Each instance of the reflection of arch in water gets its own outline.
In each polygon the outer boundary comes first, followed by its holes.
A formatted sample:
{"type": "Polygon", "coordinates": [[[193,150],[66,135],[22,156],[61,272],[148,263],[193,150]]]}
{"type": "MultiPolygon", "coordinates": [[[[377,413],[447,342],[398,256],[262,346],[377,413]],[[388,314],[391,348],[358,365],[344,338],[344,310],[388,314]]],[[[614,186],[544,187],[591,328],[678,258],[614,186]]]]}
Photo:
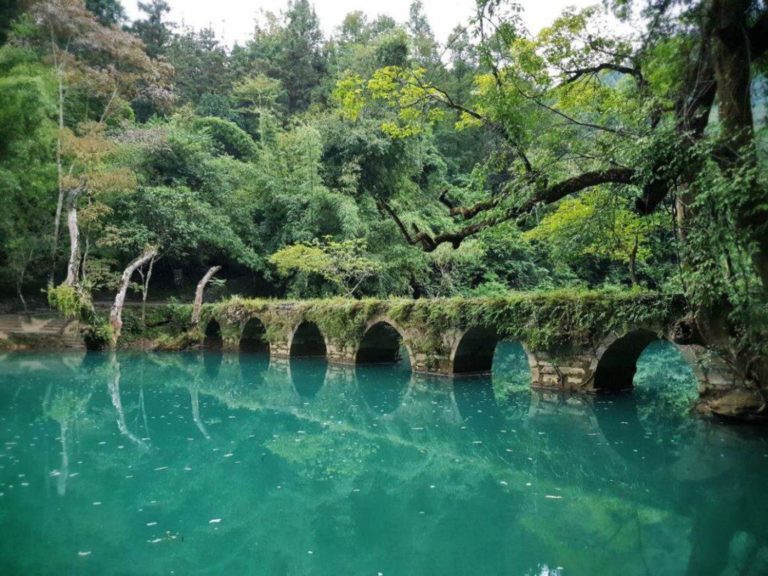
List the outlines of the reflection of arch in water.
{"type": "Polygon", "coordinates": [[[670,444],[669,439],[684,433],[690,421],[683,415],[670,412],[670,405],[676,405],[682,396],[688,396],[692,404],[697,392],[697,375],[684,350],[648,331],[636,331],[627,337],[614,339],[605,349],[600,361],[606,360],[606,354],[610,354],[601,372],[596,372],[595,386],[599,390],[637,390],[635,394],[596,399],[594,412],[601,431],[615,452],[626,462],[638,465],[650,470],[670,463],[678,458],[678,447],[686,443],[670,444]],[[664,363],[651,370],[646,362],[654,362],[660,353],[664,363]],[[661,380],[649,382],[639,378],[637,367],[643,366],[642,375],[645,380],[661,380]],[[617,378],[612,383],[620,385],[611,387],[609,377],[617,378]],[[671,403],[668,397],[670,393],[674,396],[671,403]],[[643,348],[636,351],[645,342],[643,348]]]}
{"type": "Polygon", "coordinates": [[[459,413],[463,420],[474,429],[482,433],[495,432],[503,428],[504,416],[500,409],[494,393],[492,380],[490,376],[472,378],[455,378],[453,382],[454,399],[459,413]]]}
{"type": "Polygon", "coordinates": [[[357,366],[355,372],[358,388],[365,403],[372,411],[381,415],[391,414],[401,405],[409,388],[411,380],[411,373],[409,367],[404,363],[392,364],[357,366]]]}
{"type": "Polygon", "coordinates": [[[475,327],[466,330],[458,340],[451,354],[452,374],[490,374],[492,369],[495,351],[499,339],[495,330],[475,327]]]}
{"type": "Polygon", "coordinates": [[[303,321],[296,328],[292,333],[289,348],[289,354],[291,358],[300,357],[325,357],[327,353],[326,341],[317,325],[313,322],[303,321]]]}
{"type": "Polygon", "coordinates": [[[528,360],[528,354],[521,343],[510,341],[497,341],[495,334],[475,332],[471,338],[493,337],[488,344],[483,344],[477,340],[465,349],[465,353],[480,346],[485,346],[481,360],[488,368],[482,376],[472,372],[455,374],[453,385],[453,394],[457,409],[462,418],[471,427],[482,433],[497,432],[512,421],[525,419],[529,412],[531,399],[530,394],[531,373],[528,360]],[[493,345],[493,353],[489,359],[487,354],[493,345]]]}
{"type": "Polygon", "coordinates": [[[241,380],[244,385],[249,388],[253,388],[259,386],[264,383],[265,377],[270,365],[270,356],[258,353],[252,354],[244,353],[239,355],[239,361],[241,380]]]}
{"type": "Polygon", "coordinates": [[[292,357],[289,362],[289,373],[292,384],[298,395],[303,399],[308,400],[314,398],[324,385],[328,369],[328,363],[326,359],[321,357],[300,357],[296,358],[292,357]]]}
{"type": "Polygon", "coordinates": [[[221,327],[218,321],[214,319],[211,319],[206,326],[204,334],[203,347],[206,350],[223,350],[223,340],[221,327]]]}
{"type": "Polygon", "coordinates": [[[214,349],[204,348],[202,352],[202,357],[205,373],[210,378],[216,378],[220,371],[224,356],[221,348],[212,348],[214,349]]]}
{"type": "Polygon", "coordinates": [[[387,319],[378,319],[369,324],[359,345],[356,355],[356,364],[395,364],[404,360],[402,352],[405,348],[408,364],[412,361],[412,354],[405,340],[403,331],[393,322],[387,319]]]}

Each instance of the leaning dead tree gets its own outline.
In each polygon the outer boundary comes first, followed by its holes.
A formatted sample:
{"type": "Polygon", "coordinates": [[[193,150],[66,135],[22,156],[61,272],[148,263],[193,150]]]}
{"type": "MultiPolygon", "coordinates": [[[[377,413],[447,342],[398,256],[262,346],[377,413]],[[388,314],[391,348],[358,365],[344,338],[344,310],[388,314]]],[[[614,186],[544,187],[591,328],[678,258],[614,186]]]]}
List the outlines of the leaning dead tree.
{"type": "Polygon", "coordinates": [[[221,266],[213,266],[205,274],[197,285],[195,294],[192,317],[192,324],[196,325],[199,323],[203,301],[204,292],[205,288],[212,278],[221,268],[221,266]]]}
{"type": "Polygon", "coordinates": [[[121,278],[120,286],[110,311],[110,325],[112,329],[111,342],[112,347],[115,346],[120,335],[122,327],[122,312],[128,287],[133,274],[137,269],[156,257],[158,252],[156,248],[147,248],[140,256],[131,261],[124,271],[121,278]]]}

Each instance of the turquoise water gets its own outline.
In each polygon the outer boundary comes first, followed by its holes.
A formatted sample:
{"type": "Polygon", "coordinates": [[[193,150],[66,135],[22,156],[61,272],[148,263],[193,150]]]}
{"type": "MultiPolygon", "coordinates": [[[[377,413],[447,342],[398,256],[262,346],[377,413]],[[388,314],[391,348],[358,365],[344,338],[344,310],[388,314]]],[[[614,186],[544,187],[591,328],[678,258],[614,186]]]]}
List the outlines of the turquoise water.
{"type": "Polygon", "coordinates": [[[507,575],[767,575],[768,443],[760,430],[712,424],[686,414],[696,389],[689,370],[673,348],[654,344],[642,355],[632,395],[580,397],[530,392],[526,359],[519,346],[503,343],[496,352],[493,377],[456,380],[411,377],[407,366],[340,368],[310,359],[271,363],[259,356],[200,354],[21,354],[0,356],[0,575],[32,574],[507,575]]]}

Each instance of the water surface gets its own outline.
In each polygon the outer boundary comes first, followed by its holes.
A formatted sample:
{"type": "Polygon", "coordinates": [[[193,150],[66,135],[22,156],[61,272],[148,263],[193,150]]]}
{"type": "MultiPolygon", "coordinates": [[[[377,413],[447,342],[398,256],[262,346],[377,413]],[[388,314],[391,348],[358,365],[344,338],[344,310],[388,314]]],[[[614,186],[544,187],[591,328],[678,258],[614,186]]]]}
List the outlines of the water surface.
{"type": "Polygon", "coordinates": [[[0,574],[38,574],[501,575],[694,575],[768,574],[768,547],[766,535],[768,444],[759,430],[713,424],[687,415],[697,387],[688,368],[671,346],[650,346],[641,359],[633,395],[585,397],[530,392],[527,362],[519,346],[502,343],[494,360],[494,376],[451,380],[412,377],[407,366],[340,368],[315,359],[271,363],[260,355],[175,354],[19,354],[0,356],[0,574]]]}

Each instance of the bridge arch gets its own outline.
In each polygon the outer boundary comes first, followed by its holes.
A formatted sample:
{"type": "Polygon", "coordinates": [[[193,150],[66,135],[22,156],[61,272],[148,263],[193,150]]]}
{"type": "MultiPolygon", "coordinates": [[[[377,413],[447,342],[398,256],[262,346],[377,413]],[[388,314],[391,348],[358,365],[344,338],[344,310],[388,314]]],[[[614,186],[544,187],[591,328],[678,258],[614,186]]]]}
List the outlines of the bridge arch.
{"type": "MultiPolygon", "coordinates": [[[[648,328],[636,328],[622,335],[615,333],[606,338],[597,349],[593,373],[593,388],[597,391],[627,391],[635,388],[633,383],[637,368],[637,361],[649,345],[655,342],[670,342],[658,332],[648,328]]],[[[671,343],[680,354],[692,371],[699,382],[703,382],[703,376],[694,355],[687,346],[681,346],[671,343]]]]}
{"type": "Polygon", "coordinates": [[[269,354],[270,348],[267,336],[266,327],[262,321],[256,317],[252,317],[246,322],[241,333],[239,344],[239,352],[244,353],[269,354]]]}
{"type": "Polygon", "coordinates": [[[289,347],[289,355],[291,358],[302,357],[326,357],[328,348],[326,340],[324,336],[315,322],[304,320],[297,325],[290,336],[289,347]]]}
{"type": "Polygon", "coordinates": [[[414,358],[410,347],[405,337],[405,332],[391,319],[384,317],[380,317],[369,322],[358,346],[355,357],[355,364],[393,364],[401,361],[401,346],[406,349],[409,363],[413,362],[414,358]]]}
{"type": "Polygon", "coordinates": [[[204,333],[203,348],[207,350],[214,350],[219,351],[223,349],[223,339],[221,326],[215,318],[211,318],[207,324],[204,333]]]}
{"type": "Polygon", "coordinates": [[[499,338],[495,330],[482,327],[473,327],[464,331],[458,339],[451,353],[451,373],[456,374],[491,374],[494,356],[499,338]]]}

